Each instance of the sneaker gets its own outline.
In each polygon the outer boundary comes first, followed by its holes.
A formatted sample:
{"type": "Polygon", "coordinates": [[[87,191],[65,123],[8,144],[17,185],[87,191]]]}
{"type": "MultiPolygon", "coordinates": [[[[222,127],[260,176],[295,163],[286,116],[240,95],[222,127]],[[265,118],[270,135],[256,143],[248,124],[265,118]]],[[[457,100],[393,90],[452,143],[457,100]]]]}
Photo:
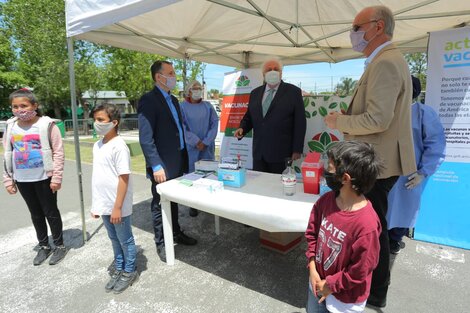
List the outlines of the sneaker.
{"type": "Polygon", "coordinates": [[[57,246],[54,250],[53,254],[49,262],[49,265],[55,265],[62,261],[67,253],[68,251],[68,250],[65,246],[61,245],[63,246],[57,246]]]}
{"type": "Polygon", "coordinates": [[[163,244],[161,245],[157,245],[157,253],[159,257],[162,262],[166,262],[166,254],[165,245],[163,244]]]}
{"type": "Polygon", "coordinates": [[[48,246],[40,246],[37,254],[33,261],[34,266],[37,266],[43,263],[49,256],[52,252],[51,248],[48,246]]]}
{"type": "Polygon", "coordinates": [[[135,271],[130,273],[124,272],[122,272],[113,289],[114,294],[120,294],[130,286],[137,280],[138,276],[138,273],[139,272],[135,271]]]}
{"type": "Polygon", "coordinates": [[[179,244],[188,245],[195,245],[197,244],[197,240],[186,235],[182,232],[180,232],[175,235],[174,234],[174,239],[175,243],[179,244]]]}
{"type": "Polygon", "coordinates": [[[112,272],[110,272],[110,279],[106,285],[105,287],[105,291],[107,292],[111,292],[114,288],[117,282],[121,276],[122,272],[123,271],[118,271],[115,269],[114,268],[112,272]]]}
{"type": "Polygon", "coordinates": [[[198,216],[199,211],[197,209],[191,208],[189,210],[189,214],[191,217],[195,217],[198,216]]]}
{"type": "Polygon", "coordinates": [[[400,253],[401,247],[400,242],[394,240],[390,240],[390,253],[396,255],[400,253]]]}

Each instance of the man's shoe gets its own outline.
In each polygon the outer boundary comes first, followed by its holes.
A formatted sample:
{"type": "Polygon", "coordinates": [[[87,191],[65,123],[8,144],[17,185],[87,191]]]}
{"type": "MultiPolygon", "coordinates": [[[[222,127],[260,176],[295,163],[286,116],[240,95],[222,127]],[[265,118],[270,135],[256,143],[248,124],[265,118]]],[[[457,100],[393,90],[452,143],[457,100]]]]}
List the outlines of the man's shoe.
{"type": "Polygon", "coordinates": [[[175,243],[185,245],[195,245],[197,244],[197,240],[186,235],[182,232],[180,232],[175,235],[174,234],[174,239],[175,243]]]}
{"type": "Polygon", "coordinates": [[[33,261],[34,266],[37,266],[43,263],[49,256],[52,252],[51,248],[48,246],[40,246],[37,254],[33,261]]]}
{"type": "Polygon", "coordinates": [[[166,263],[166,254],[165,245],[162,244],[162,245],[157,246],[157,253],[161,261],[166,263]]]}
{"type": "Polygon", "coordinates": [[[189,214],[191,217],[195,217],[198,216],[199,211],[193,208],[190,208],[189,210],[189,214]]]}
{"type": "Polygon", "coordinates": [[[130,286],[137,280],[138,276],[138,273],[139,272],[135,271],[130,273],[124,272],[122,272],[113,289],[114,294],[120,294],[130,286]]]}
{"type": "Polygon", "coordinates": [[[63,246],[57,246],[54,250],[53,254],[49,262],[49,265],[55,265],[62,261],[67,253],[68,251],[66,247],[62,245],[63,246]]]}
{"type": "Polygon", "coordinates": [[[106,285],[105,287],[105,291],[107,292],[111,292],[114,288],[122,273],[122,271],[118,271],[115,269],[111,272],[110,273],[110,279],[106,285]]]}
{"type": "Polygon", "coordinates": [[[400,242],[394,240],[390,240],[390,253],[396,255],[400,253],[401,247],[400,242]]]}
{"type": "Polygon", "coordinates": [[[386,306],[386,299],[380,299],[371,294],[370,294],[367,300],[366,306],[372,306],[380,308],[382,308],[386,306]]]}

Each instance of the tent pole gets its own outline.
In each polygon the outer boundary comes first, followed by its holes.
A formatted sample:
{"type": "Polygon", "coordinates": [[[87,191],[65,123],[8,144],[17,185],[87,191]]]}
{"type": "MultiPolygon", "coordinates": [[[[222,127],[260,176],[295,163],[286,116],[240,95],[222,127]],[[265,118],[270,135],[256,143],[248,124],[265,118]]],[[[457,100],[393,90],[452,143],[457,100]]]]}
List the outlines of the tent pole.
{"type": "Polygon", "coordinates": [[[71,101],[72,113],[74,136],[74,143],[75,149],[76,165],[78,180],[80,202],[80,206],[82,223],[82,231],[83,245],[87,241],[84,207],[82,177],[80,150],[78,131],[77,111],[76,92],[75,82],[74,63],[73,38],[67,36],[67,46],[69,61],[69,71],[70,89],[71,101]]]}
{"type": "Polygon", "coordinates": [[[244,68],[246,68],[246,69],[250,67],[250,61],[249,59],[250,51],[243,51],[243,58],[244,68]]]}

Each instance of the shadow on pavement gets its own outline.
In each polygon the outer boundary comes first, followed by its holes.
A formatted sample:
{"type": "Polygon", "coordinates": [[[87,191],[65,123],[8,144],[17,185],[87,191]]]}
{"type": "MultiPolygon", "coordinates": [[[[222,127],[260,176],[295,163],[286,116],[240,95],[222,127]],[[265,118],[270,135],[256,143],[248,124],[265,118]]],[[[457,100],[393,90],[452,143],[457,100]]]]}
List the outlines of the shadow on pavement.
{"type": "MultiPolygon", "coordinates": [[[[303,243],[285,256],[278,253],[261,248],[259,242],[259,229],[245,227],[241,224],[221,218],[221,233],[218,237],[214,231],[214,216],[201,211],[197,217],[189,217],[188,208],[180,205],[179,222],[184,232],[198,240],[198,244],[194,246],[187,246],[179,245],[175,246],[176,262],[182,262],[239,285],[296,307],[304,307],[307,299],[307,289],[308,275],[304,253],[306,245],[303,243]]],[[[133,218],[133,226],[145,231],[153,237],[153,230],[150,211],[150,201],[145,201],[134,205],[133,218]]]]}

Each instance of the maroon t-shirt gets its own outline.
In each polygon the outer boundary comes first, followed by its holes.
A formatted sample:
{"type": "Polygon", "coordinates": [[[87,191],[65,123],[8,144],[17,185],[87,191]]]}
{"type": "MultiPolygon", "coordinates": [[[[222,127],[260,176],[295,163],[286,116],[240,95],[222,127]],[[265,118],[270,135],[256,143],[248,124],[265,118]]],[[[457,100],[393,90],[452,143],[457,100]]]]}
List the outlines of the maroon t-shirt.
{"type": "Polygon", "coordinates": [[[369,294],[373,270],[377,266],[380,248],[379,239],[381,228],[379,219],[369,201],[366,206],[358,210],[350,212],[341,211],[336,204],[334,192],[328,192],[319,199],[313,207],[305,235],[307,240],[308,246],[306,254],[308,260],[315,258],[316,269],[322,279],[326,279],[327,284],[337,299],[345,303],[355,303],[365,301],[369,294]]]}

